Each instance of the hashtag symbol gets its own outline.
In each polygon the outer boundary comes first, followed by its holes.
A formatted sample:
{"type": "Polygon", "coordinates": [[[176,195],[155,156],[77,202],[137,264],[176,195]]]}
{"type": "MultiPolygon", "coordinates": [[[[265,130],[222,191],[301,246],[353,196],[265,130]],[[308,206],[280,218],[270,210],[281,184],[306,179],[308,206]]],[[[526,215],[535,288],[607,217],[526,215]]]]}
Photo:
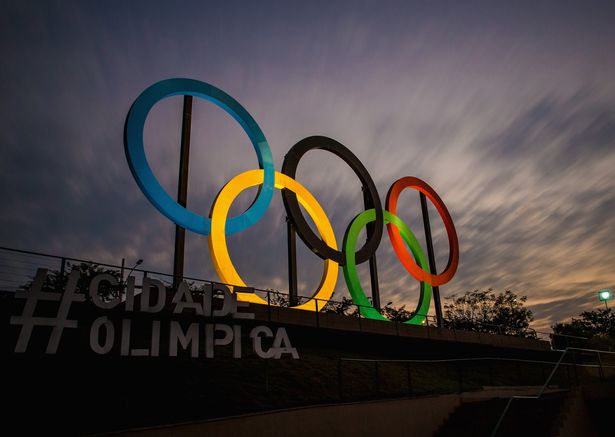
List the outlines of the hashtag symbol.
{"type": "Polygon", "coordinates": [[[26,291],[19,291],[15,293],[16,298],[25,298],[26,300],[21,316],[11,316],[10,325],[22,325],[15,348],[16,353],[26,352],[34,326],[53,326],[52,332],[47,345],[46,354],[55,354],[61,339],[64,328],[77,328],[78,320],[68,320],[68,315],[72,302],[82,302],[86,299],[84,295],[75,293],[78,280],[80,274],[78,270],[73,270],[69,276],[64,294],[42,291],[44,281],[47,276],[47,269],[39,268],[30,289],[26,291]],[[61,299],[56,317],[35,317],[34,314],[38,301],[57,301],[61,299]]]}

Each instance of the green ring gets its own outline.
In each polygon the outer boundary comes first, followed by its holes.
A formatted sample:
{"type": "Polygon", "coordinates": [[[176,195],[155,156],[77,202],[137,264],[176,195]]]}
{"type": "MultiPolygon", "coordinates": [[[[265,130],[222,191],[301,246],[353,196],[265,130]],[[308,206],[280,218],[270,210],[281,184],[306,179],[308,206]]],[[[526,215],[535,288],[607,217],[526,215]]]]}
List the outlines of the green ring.
{"type": "MultiPolygon", "coordinates": [[[[358,236],[363,227],[376,220],[375,209],[372,208],[361,213],[355,217],[347,229],[344,238],[343,246],[347,261],[343,267],[344,276],[353,301],[359,308],[361,316],[372,319],[390,321],[377,310],[369,301],[361,285],[356,268],[355,250],[358,236]]],[[[397,216],[383,209],[385,224],[390,223],[398,228],[404,241],[409,247],[415,259],[420,267],[429,273],[429,265],[418,241],[407,225],[397,216]]],[[[431,285],[421,280],[419,301],[414,316],[404,324],[422,325],[425,321],[430,305],[432,290],[431,285]]]]}

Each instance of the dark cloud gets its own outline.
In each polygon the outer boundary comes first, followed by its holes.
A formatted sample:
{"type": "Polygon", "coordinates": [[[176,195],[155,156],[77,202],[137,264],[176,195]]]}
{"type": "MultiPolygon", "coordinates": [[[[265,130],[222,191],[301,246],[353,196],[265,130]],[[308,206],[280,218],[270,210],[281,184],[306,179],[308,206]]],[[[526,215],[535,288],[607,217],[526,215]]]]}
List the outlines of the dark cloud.
{"type": "Polygon", "coordinates": [[[583,92],[565,100],[548,96],[544,97],[516,119],[505,129],[494,137],[487,140],[488,156],[495,160],[504,160],[509,163],[514,162],[522,162],[531,153],[535,158],[532,162],[544,176],[558,175],[576,166],[583,166],[589,161],[606,157],[612,152],[615,145],[615,105],[611,102],[596,102],[595,93],[583,92]]]}

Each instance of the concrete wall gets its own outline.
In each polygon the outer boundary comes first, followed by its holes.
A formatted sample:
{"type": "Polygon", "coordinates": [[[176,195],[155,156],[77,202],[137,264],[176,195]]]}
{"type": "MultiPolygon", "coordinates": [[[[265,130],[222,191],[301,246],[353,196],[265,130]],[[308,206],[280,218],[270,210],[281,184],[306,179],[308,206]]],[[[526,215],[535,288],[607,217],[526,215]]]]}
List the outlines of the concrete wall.
{"type": "Polygon", "coordinates": [[[420,326],[369,319],[326,313],[316,313],[312,311],[304,311],[274,306],[268,307],[266,305],[250,304],[250,311],[254,313],[257,320],[294,325],[350,331],[356,331],[384,335],[431,339],[437,341],[463,343],[479,344],[507,348],[543,351],[550,351],[550,344],[546,341],[509,336],[447,329],[430,326],[420,326]]]}
{"type": "Polygon", "coordinates": [[[560,437],[573,437],[582,436],[589,437],[599,435],[593,428],[591,420],[588,413],[584,397],[580,390],[575,390],[569,394],[565,408],[561,422],[556,424],[558,429],[555,430],[560,437]]]}
{"type": "Polygon", "coordinates": [[[241,436],[307,437],[339,435],[366,436],[384,435],[388,437],[399,436],[432,436],[444,421],[461,402],[459,395],[445,395],[437,397],[381,401],[309,407],[257,414],[157,428],[134,430],[119,435],[152,437],[169,435],[230,437],[241,436]]]}

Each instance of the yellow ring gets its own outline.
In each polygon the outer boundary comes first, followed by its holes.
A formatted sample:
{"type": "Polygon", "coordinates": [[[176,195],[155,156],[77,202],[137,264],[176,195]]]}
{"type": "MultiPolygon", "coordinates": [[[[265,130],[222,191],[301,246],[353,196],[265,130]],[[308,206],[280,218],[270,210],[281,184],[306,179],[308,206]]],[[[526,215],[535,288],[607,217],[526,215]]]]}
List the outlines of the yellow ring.
{"type": "MultiPolygon", "coordinates": [[[[237,175],[222,188],[213,204],[211,212],[211,233],[208,239],[210,254],[216,271],[223,283],[244,287],[245,283],[240,277],[231,261],[227,246],[225,230],[226,221],[230,207],[236,197],[247,188],[262,184],[264,179],[264,170],[250,170],[237,175]]],[[[275,188],[281,189],[285,188],[295,193],[300,203],[312,218],[324,242],[337,251],[337,245],[333,229],[329,220],[321,206],[307,189],[291,177],[276,171],[275,176],[275,188]]],[[[318,289],[312,298],[303,304],[293,307],[295,309],[319,311],[324,307],[332,295],[336,284],[338,273],[338,263],[331,260],[325,260],[323,275],[318,289]],[[313,299],[317,299],[316,304],[313,303],[313,299]]],[[[267,304],[266,300],[253,293],[243,293],[237,292],[238,300],[252,303],[267,304]]]]}

